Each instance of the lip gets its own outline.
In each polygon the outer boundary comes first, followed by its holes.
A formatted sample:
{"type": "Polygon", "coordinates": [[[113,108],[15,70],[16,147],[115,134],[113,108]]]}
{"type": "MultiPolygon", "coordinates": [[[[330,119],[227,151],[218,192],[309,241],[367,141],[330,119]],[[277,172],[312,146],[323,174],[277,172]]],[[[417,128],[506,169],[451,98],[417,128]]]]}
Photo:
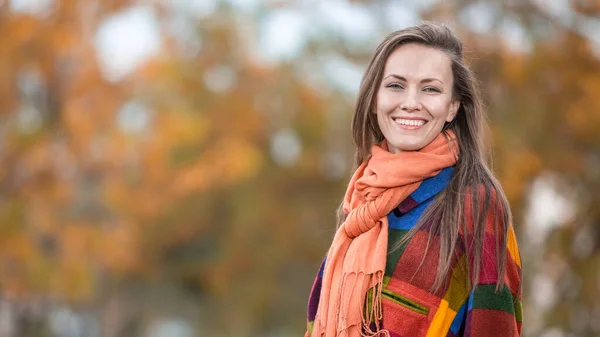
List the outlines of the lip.
{"type": "Polygon", "coordinates": [[[422,120],[426,122],[428,121],[427,119],[419,117],[413,117],[395,116],[391,116],[391,117],[393,120],[398,119],[415,120],[422,120]]]}
{"type": "Polygon", "coordinates": [[[426,119],[417,117],[403,117],[397,116],[399,117],[391,117],[395,126],[401,129],[406,130],[418,130],[424,127],[428,122],[426,119]],[[415,120],[420,120],[425,122],[424,124],[419,126],[411,125],[407,125],[396,123],[395,119],[415,120]]]}

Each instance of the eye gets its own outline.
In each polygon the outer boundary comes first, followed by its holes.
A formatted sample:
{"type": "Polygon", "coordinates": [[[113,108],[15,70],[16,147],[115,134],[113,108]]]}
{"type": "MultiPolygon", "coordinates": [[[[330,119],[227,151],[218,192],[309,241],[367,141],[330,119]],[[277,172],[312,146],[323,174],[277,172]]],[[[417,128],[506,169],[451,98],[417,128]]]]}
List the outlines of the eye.
{"type": "Polygon", "coordinates": [[[402,89],[404,88],[402,84],[398,83],[391,83],[386,86],[387,88],[396,89],[402,89]]]}
{"type": "Polygon", "coordinates": [[[423,89],[424,91],[434,93],[438,93],[442,92],[438,89],[434,87],[427,87],[423,89]]]}

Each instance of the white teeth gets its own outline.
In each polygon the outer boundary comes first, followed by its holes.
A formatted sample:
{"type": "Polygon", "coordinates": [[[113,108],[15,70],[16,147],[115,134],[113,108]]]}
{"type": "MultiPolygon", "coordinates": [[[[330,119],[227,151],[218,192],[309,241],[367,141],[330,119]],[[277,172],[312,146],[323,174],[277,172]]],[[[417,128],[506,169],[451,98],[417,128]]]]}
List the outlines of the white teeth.
{"type": "Polygon", "coordinates": [[[427,122],[423,120],[416,120],[398,119],[394,119],[396,123],[404,125],[413,126],[421,126],[425,124],[427,122]]]}

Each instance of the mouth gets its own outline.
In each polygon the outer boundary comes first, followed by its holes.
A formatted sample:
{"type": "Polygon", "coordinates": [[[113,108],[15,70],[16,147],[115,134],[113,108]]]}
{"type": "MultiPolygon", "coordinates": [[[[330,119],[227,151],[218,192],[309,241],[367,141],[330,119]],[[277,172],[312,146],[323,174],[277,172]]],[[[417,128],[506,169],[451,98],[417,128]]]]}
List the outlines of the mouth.
{"type": "Polygon", "coordinates": [[[423,119],[412,119],[396,118],[392,117],[392,119],[396,125],[397,126],[402,129],[409,130],[414,130],[421,129],[424,125],[428,123],[428,121],[423,119]]]}

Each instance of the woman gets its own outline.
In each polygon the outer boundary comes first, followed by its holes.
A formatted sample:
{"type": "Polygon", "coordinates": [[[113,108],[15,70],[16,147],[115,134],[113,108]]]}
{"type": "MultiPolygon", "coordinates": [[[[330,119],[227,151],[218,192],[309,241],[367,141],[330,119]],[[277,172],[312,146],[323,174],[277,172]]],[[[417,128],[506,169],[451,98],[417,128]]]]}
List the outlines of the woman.
{"type": "Polygon", "coordinates": [[[485,162],[485,150],[482,142],[484,122],[483,109],[475,78],[463,61],[461,41],[445,26],[426,23],[391,33],[377,48],[369,64],[361,85],[353,119],[353,134],[356,145],[356,168],[338,213],[338,229],[315,282],[309,299],[307,336],[415,336],[519,336],[521,332],[521,264],[508,203],[502,189],[485,162]]]}

